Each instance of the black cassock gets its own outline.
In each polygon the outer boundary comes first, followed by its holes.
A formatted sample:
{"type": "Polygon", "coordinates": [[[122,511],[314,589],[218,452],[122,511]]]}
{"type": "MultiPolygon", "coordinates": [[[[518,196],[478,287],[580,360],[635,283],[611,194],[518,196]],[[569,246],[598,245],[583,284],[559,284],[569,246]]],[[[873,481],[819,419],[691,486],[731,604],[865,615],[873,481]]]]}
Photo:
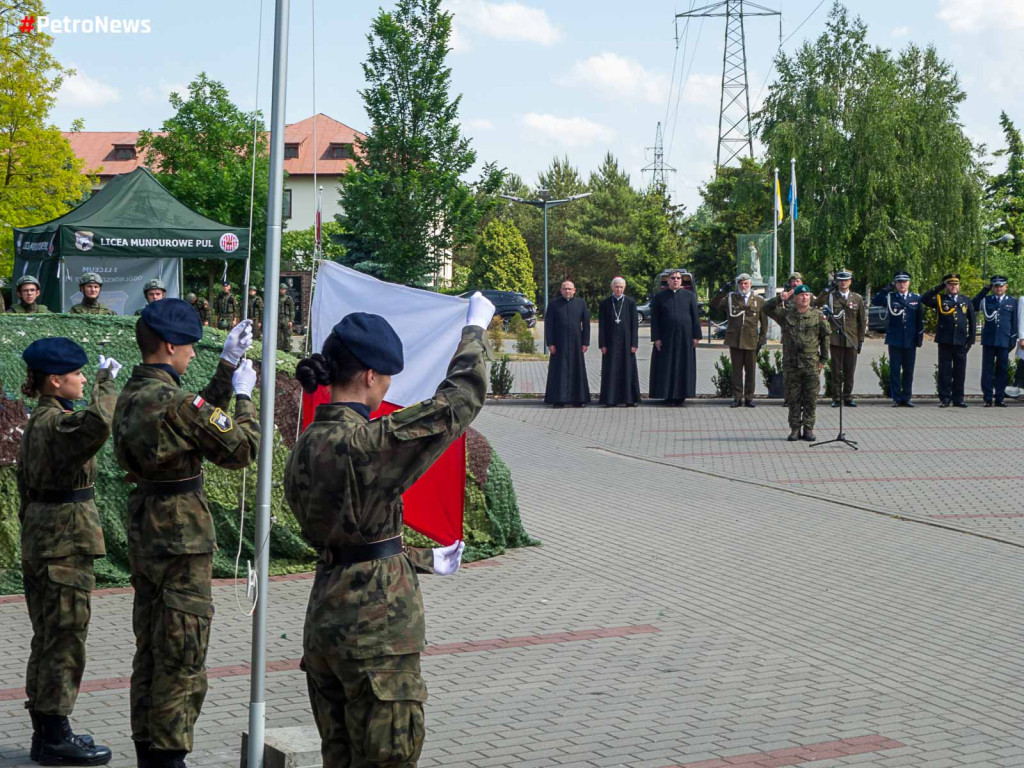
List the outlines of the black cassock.
{"type": "Polygon", "coordinates": [[[602,301],[599,307],[599,348],[607,348],[607,353],[602,355],[602,369],[600,403],[605,405],[634,404],[640,401],[640,392],[636,358],[631,349],[638,347],[638,319],[635,301],[627,296],[617,299],[610,296],[602,301]]]}
{"type": "Polygon", "coordinates": [[[585,302],[577,297],[567,301],[560,296],[549,303],[544,316],[546,347],[555,346],[557,352],[550,356],[545,396],[545,402],[549,404],[584,404],[591,401],[582,346],[590,346],[590,314],[585,302]]]}
{"type": "Polygon", "coordinates": [[[694,396],[696,380],[696,358],[693,340],[702,338],[698,303],[694,294],[686,289],[676,290],[666,289],[659,292],[651,302],[651,341],[662,341],[661,351],[655,348],[652,353],[650,380],[650,397],[672,401],[678,401],[694,396]]]}

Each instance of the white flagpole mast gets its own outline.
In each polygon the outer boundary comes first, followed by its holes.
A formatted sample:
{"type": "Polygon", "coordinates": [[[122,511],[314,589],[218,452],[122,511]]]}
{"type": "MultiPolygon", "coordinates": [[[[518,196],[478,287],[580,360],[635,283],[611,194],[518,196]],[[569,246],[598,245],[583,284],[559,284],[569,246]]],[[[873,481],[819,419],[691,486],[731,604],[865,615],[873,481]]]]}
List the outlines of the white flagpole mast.
{"type": "Polygon", "coordinates": [[[778,239],[779,205],[780,205],[779,192],[778,167],[774,168],[774,184],[772,189],[773,207],[773,265],[772,269],[773,275],[772,296],[774,296],[774,291],[779,282],[777,274],[778,263],[778,239]]]}
{"type": "Polygon", "coordinates": [[[797,203],[797,194],[795,168],[795,158],[791,158],[791,185],[790,214],[791,221],[790,226],[790,273],[795,272],[795,215],[797,203]]]}
{"type": "MultiPolygon", "coordinates": [[[[255,555],[257,579],[256,607],[253,616],[248,746],[247,755],[249,768],[262,768],[264,763],[265,725],[265,666],[270,516],[272,473],[276,360],[276,344],[263,344],[260,417],[261,437],[258,460],[258,481],[255,511],[256,523],[255,555]]],[[[265,285],[276,286],[280,279],[280,254],[282,227],[283,169],[289,9],[289,0],[276,0],[275,18],[272,102],[270,132],[270,157],[265,262],[265,285]]],[[[278,290],[268,290],[265,297],[263,329],[278,328],[278,290]]]]}

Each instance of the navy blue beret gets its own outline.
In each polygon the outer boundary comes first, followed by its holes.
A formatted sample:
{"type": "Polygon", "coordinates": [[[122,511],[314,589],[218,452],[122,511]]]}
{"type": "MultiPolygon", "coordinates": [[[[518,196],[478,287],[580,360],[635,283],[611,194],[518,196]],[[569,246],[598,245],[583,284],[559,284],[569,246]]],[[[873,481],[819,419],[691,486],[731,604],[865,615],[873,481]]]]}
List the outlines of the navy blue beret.
{"type": "Polygon", "coordinates": [[[175,298],[165,298],[151,303],[142,309],[141,320],[154,331],[156,335],[168,343],[177,345],[194,344],[203,337],[203,328],[198,313],[189,302],[175,298]]]}
{"type": "Polygon", "coordinates": [[[60,375],[81,369],[87,364],[88,360],[86,353],[82,347],[70,339],[63,337],[46,337],[32,342],[24,351],[22,355],[24,361],[30,369],[46,374],[60,375]]]}
{"type": "Polygon", "coordinates": [[[404,363],[402,341],[387,320],[377,315],[355,311],[346,316],[331,331],[365,367],[385,375],[396,375],[404,369],[404,363]]]}

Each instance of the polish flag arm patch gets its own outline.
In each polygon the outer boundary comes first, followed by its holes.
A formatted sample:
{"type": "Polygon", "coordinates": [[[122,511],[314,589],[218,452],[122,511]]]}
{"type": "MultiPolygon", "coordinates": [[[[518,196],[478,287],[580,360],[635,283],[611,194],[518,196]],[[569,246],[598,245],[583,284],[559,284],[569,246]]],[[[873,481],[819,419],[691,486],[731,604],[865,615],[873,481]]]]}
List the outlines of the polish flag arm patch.
{"type": "Polygon", "coordinates": [[[200,409],[205,403],[205,400],[201,396],[197,395],[192,402],[192,404],[196,409],[200,409]]]}

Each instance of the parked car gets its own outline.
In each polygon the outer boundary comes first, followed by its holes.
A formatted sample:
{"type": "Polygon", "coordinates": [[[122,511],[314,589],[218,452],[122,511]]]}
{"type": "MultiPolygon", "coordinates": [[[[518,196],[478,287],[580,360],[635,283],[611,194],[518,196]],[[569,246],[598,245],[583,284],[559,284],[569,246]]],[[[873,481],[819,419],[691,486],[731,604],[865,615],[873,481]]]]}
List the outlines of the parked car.
{"type": "Polygon", "coordinates": [[[869,308],[868,329],[871,331],[884,333],[887,328],[887,310],[885,307],[871,306],[869,308]]]}
{"type": "MultiPolygon", "coordinates": [[[[479,291],[495,305],[495,314],[503,318],[503,326],[507,331],[510,319],[517,314],[521,316],[529,328],[536,326],[536,309],[534,304],[523,294],[516,292],[487,289],[479,291]]],[[[477,290],[472,290],[459,295],[463,298],[470,298],[477,290]]]]}

